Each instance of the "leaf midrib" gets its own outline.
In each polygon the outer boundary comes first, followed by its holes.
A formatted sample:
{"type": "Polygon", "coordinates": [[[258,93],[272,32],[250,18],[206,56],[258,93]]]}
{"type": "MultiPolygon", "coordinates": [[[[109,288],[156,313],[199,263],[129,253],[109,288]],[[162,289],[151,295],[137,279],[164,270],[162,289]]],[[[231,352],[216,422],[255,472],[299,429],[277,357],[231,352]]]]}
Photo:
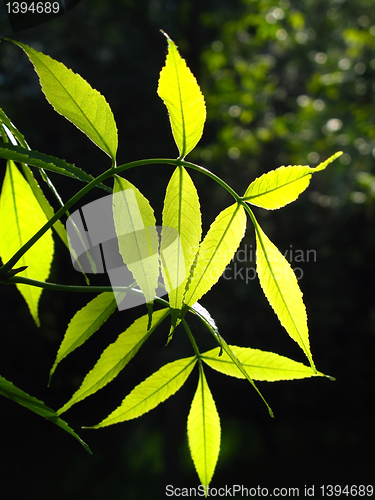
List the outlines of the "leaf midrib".
{"type": "Polygon", "coordinates": [[[243,199],[244,201],[248,201],[252,199],[267,195],[268,194],[283,188],[296,182],[297,182],[307,176],[311,177],[313,172],[308,172],[303,175],[299,177],[298,178],[288,182],[285,182],[285,184],[280,185],[267,191],[261,192],[255,195],[249,196],[244,197],[243,199]]]}
{"type": "Polygon", "coordinates": [[[312,358],[309,352],[309,350],[306,346],[304,341],[301,336],[299,329],[296,324],[288,306],[286,302],[283,294],[280,288],[278,281],[274,275],[272,267],[268,258],[267,252],[266,252],[261,235],[256,222],[255,228],[262,248],[263,254],[265,258],[272,277],[278,291],[282,299],[285,309],[286,309],[301,342],[304,347],[304,351],[313,369],[315,368],[312,358]]]}
{"type": "MultiPolygon", "coordinates": [[[[136,235],[138,231],[135,230],[134,225],[134,221],[126,200],[125,195],[123,195],[124,202],[125,204],[132,228],[132,233],[136,235]]],[[[151,291],[150,290],[149,281],[148,283],[147,274],[144,265],[144,261],[141,257],[135,264],[141,264],[142,272],[145,278],[146,283],[147,287],[147,292],[151,291]]],[[[141,255],[138,237],[135,235],[135,239],[138,253],[139,257],[141,255]]],[[[149,245],[149,251],[150,249],[150,237],[148,227],[145,226],[145,228],[149,245]]],[[[121,188],[121,183],[116,179],[118,183],[121,188]]],[[[154,255],[150,250],[150,256],[154,255]]],[[[136,201],[138,202],[137,197],[135,192],[136,201]]],[[[124,193],[124,189],[119,192],[124,193]]],[[[127,264],[129,268],[131,264],[127,264]]],[[[120,251],[120,252],[122,256],[122,251],[120,251]]],[[[142,220],[143,223],[143,217],[142,220]]]]}
{"type": "MultiPolygon", "coordinates": [[[[225,230],[216,247],[215,248],[214,252],[209,261],[204,269],[204,272],[202,273],[200,278],[195,287],[193,292],[190,294],[190,298],[193,297],[200,285],[211,263],[217,252],[219,247],[221,246],[222,242],[230,228],[234,218],[241,207],[241,205],[237,204],[236,208],[233,213],[229,222],[225,230]]],[[[193,280],[194,279],[194,275],[193,274],[192,279],[193,280]]],[[[195,269],[199,263],[198,261],[195,269]]],[[[203,245],[204,241],[204,239],[202,243],[203,245]]],[[[198,253],[200,250],[199,248],[198,253]]],[[[186,292],[188,291],[187,289],[186,292]]]]}
{"type": "MultiPolygon", "coordinates": [[[[183,141],[182,146],[182,150],[180,153],[180,159],[183,159],[186,155],[186,128],[184,112],[183,107],[183,102],[180,82],[179,73],[177,69],[178,58],[176,58],[176,54],[177,48],[173,47],[174,50],[171,50],[171,54],[173,58],[177,84],[179,99],[180,107],[180,111],[182,123],[182,132],[183,130],[182,137],[183,141]]],[[[183,62],[180,63],[183,64],[183,62]]]]}
{"type": "MultiPolygon", "coordinates": [[[[245,368],[251,368],[263,370],[286,371],[286,370],[291,372],[300,373],[306,373],[301,369],[285,368],[268,366],[251,364],[241,361],[242,366],[245,368]]],[[[208,356],[202,355],[202,359],[205,360],[205,359],[210,360],[216,363],[219,363],[236,366],[231,360],[218,360],[217,358],[208,356]]],[[[253,376],[252,379],[256,380],[253,376]]],[[[316,375],[315,372],[314,375],[316,375]]],[[[308,368],[310,367],[305,367],[308,368]]]]}
{"type": "MultiPolygon", "coordinates": [[[[117,420],[136,408],[143,403],[160,391],[165,387],[171,383],[185,371],[189,368],[191,364],[196,362],[197,359],[195,355],[189,363],[180,370],[177,374],[161,385],[155,390],[151,393],[145,398],[137,403],[117,417],[114,417],[109,420],[105,419],[106,425],[110,425],[111,420],[117,420]]],[[[136,386],[133,391],[140,386],[136,386]]],[[[132,394],[129,393],[128,397],[132,394]]],[[[146,379],[144,382],[148,381],[146,379]]],[[[120,420],[123,421],[125,420],[120,420]]]]}
{"type": "MultiPolygon", "coordinates": [[[[107,149],[111,157],[113,158],[111,153],[112,149],[108,145],[105,139],[95,126],[89,119],[86,114],[76,101],[69,91],[65,88],[46,64],[39,58],[37,53],[33,55],[38,59],[38,60],[48,71],[52,76],[57,83],[65,92],[72,100],[75,105],[82,114],[87,122],[99,137],[107,149]]],[[[99,92],[94,89],[91,89],[100,95],[99,92]]],[[[58,65],[63,64],[56,61],[58,65]]],[[[68,118],[73,124],[75,123],[68,118]]],[[[85,84],[89,85],[86,81],[85,84]]],[[[69,71],[73,71],[66,68],[69,71]]],[[[96,110],[98,107],[96,104],[96,110]]],[[[64,69],[66,67],[63,65],[64,69]]],[[[45,97],[49,100],[47,96],[45,97]]],[[[56,109],[55,106],[52,107],[56,109]]]]}

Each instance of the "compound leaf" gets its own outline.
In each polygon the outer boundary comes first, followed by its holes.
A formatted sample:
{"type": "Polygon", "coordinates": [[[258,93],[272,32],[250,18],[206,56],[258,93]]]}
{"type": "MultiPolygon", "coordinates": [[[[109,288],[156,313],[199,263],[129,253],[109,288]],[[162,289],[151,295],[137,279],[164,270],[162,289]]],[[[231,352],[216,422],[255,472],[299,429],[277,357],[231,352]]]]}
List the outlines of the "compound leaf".
{"type": "Polygon", "coordinates": [[[201,214],[198,193],[189,175],[184,167],[177,167],[173,174],[167,187],[163,211],[163,225],[161,243],[161,256],[163,277],[169,296],[170,308],[179,310],[182,306],[186,285],[195,256],[198,250],[201,237],[201,214]]]}
{"type": "Polygon", "coordinates": [[[253,216],[252,217],[256,233],[256,262],[257,272],[261,286],[269,302],[279,319],[282,325],[287,331],[291,338],[295,340],[305,353],[314,371],[316,371],[310,350],[307,322],[307,316],[305,307],[302,297],[302,293],[299,287],[297,279],[289,263],[272,242],[267,237],[253,216]]]}
{"type": "MultiPolygon", "coordinates": [[[[2,189],[0,204],[0,255],[3,262],[7,262],[47,221],[45,214],[40,206],[29,185],[12,161],[8,161],[7,168],[2,189]]],[[[49,274],[53,257],[54,247],[51,230],[48,230],[24,255],[17,263],[17,267],[28,266],[19,276],[45,281],[49,274]]],[[[38,304],[43,289],[18,283],[17,287],[27,303],[35,322],[39,327],[38,304]]]]}
{"type": "Polygon", "coordinates": [[[116,310],[117,304],[115,296],[113,292],[104,292],[96,297],[87,304],[74,315],[69,324],[57,354],[56,359],[50,372],[50,379],[61,360],[80,346],[93,335],[110,316],[116,310]]]}
{"type": "Polygon", "coordinates": [[[308,187],[312,174],[315,172],[325,169],[327,165],[340,156],[343,152],[338,152],[316,167],[312,168],[305,166],[283,166],[264,174],[252,182],[245,192],[243,199],[252,204],[267,209],[278,209],[296,200],[301,193],[308,187]]]}
{"type": "Polygon", "coordinates": [[[178,360],[165,365],[137,386],[128,394],[119,407],[100,423],[91,428],[103,427],[136,418],[146,413],[154,408],[174,394],[180,389],[187,379],[194,367],[196,362],[196,356],[178,360]]]}
{"type": "Polygon", "coordinates": [[[41,83],[42,89],[48,101],[57,112],[69,120],[115,161],[118,143],[116,124],[111,110],[105,98],[88,84],[81,76],[68,69],[65,65],[38,51],[18,41],[12,41],[23,49],[33,64],[41,83]]]}
{"type": "Polygon", "coordinates": [[[91,451],[87,444],[81,439],[65,421],[60,418],[54,410],[50,408],[38,399],[28,394],[14,385],[13,383],[0,376],[0,394],[23,406],[53,423],[61,428],[70,434],[81,443],[85,450],[91,453],[91,451]]]}
{"type": "Polygon", "coordinates": [[[157,326],[168,316],[169,309],[162,309],[157,311],[153,312],[153,318],[152,327],[148,330],[148,316],[146,315],[139,318],[126,330],[118,336],[117,340],[106,348],[93,368],[85,377],[80,387],[66,404],[57,412],[59,415],[66,411],[72,406],[78,402],[95,393],[113,380],[134,356],[157,326]]]}
{"type": "MultiPolygon", "coordinates": [[[[326,376],[322,373],[313,371],[311,367],[272,352],[268,352],[256,349],[233,346],[229,346],[232,351],[236,356],[246,371],[253,380],[266,381],[293,380],[317,376],[326,376]]],[[[233,362],[226,352],[220,353],[222,348],[218,347],[201,354],[201,356],[204,362],[214,369],[226,375],[238,378],[245,378],[245,376],[233,362]]]]}
{"type": "Polygon", "coordinates": [[[220,421],[216,406],[208,385],[202,367],[199,376],[198,386],[194,397],[192,403],[188,418],[187,427],[189,447],[196,470],[202,485],[207,488],[212,478],[217,462],[220,449],[220,442],[221,436],[220,421]]]}
{"type": "Polygon", "coordinates": [[[210,227],[200,246],[198,257],[193,274],[189,283],[185,298],[185,302],[189,307],[199,300],[219,279],[226,267],[233,257],[244,235],[246,227],[246,217],[243,206],[235,203],[224,210],[220,213],[210,227]]]}
{"type": "Polygon", "coordinates": [[[147,304],[153,303],[158,285],[159,271],[159,239],[155,225],[156,221],[153,210],[148,201],[138,189],[128,181],[116,175],[114,183],[113,214],[120,253],[138,285],[143,293],[147,304]]]}
{"type": "Polygon", "coordinates": [[[164,33],[168,41],[168,52],[165,65],[160,74],[157,92],[159,96],[165,104],[168,111],[174,138],[180,153],[180,158],[184,158],[196,145],[202,136],[204,124],[206,119],[206,109],[204,99],[199,86],[194,76],[180,55],[174,42],[164,33]]]}

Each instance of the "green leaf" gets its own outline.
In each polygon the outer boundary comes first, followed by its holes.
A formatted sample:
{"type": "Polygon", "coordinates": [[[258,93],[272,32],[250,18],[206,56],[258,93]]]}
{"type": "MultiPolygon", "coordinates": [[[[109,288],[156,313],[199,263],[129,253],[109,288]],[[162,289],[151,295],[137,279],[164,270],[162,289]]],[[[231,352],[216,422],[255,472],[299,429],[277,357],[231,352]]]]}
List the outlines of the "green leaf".
{"type": "Polygon", "coordinates": [[[33,64],[39,77],[42,89],[48,101],[57,112],[69,120],[115,161],[118,143],[116,124],[111,110],[106,100],[99,92],[95,90],[80,76],[59,62],[44,54],[18,41],[12,41],[23,49],[33,64]]]}
{"type": "MultiPolygon", "coordinates": [[[[48,219],[52,218],[55,214],[54,210],[45,196],[36,179],[33,172],[26,163],[21,162],[22,171],[34,194],[40,206],[48,219]]],[[[0,132],[3,138],[6,143],[11,142],[13,146],[17,146],[18,142],[24,150],[31,151],[24,137],[9,119],[0,107],[0,132]]],[[[69,245],[68,241],[67,232],[65,227],[59,219],[54,223],[53,228],[67,248],[69,249],[69,245]]],[[[42,178],[46,183],[61,206],[65,204],[64,203],[55,187],[43,168],[40,168],[40,173],[42,178]]],[[[85,276],[88,285],[89,281],[82,268],[81,269],[85,276]]],[[[103,185],[97,185],[100,187],[111,190],[103,185]]],[[[67,211],[66,215],[70,215],[67,211]]]]}
{"type": "Polygon", "coordinates": [[[179,151],[181,160],[194,148],[201,138],[206,117],[206,109],[204,99],[199,86],[194,76],[180,55],[174,42],[164,33],[168,41],[168,52],[165,65],[160,74],[157,92],[160,98],[162,99],[168,110],[173,135],[179,151]]]}
{"type": "Polygon", "coordinates": [[[216,325],[213,319],[205,308],[202,307],[199,303],[195,303],[190,309],[191,312],[199,317],[207,327],[210,331],[219,344],[219,357],[225,352],[227,356],[232,362],[234,367],[236,367],[243,376],[243,377],[247,379],[256,391],[266,406],[271,417],[274,416],[271,408],[249,374],[248,373],[235,353],[220,334],[216,325]]]}
{"type": "MultiPolygon", "coordinates": [[[[49,219],[54,215],[54,211],[35,178],[33,172],[25,163],[21,163],[22,169],[26,179],[30,186],[35,196],[47,218],[49,219]]],[[[4,141],[10,140],[14,146],[17,145],[17,141],[21,141],[24,148],[29,150],[26,142],[23,136],[10,121],[1,108],[0,109],[0,117],[1,131],[4,141]]],[[[53,227],[67,248],[69,248],[68,240],[66,230],[63,224],[58,219],[53,227]]],[[[43,169],[41,169],[42,178],[46,181],[48,185],[58,199],[61,200],[55,188],[43,169]]],[[[0,141],[0,152],[2,145],[0,141]]]]}
{"type": "Polygon", "coordinates": [[[59,415],[66,411],[72,406],[78,402],[95,393],[113,380],[134,356],[157,326],[166,318],[169,313],[169,309],[162,309],[157,311],[153,312],[153,322],[151,328],[147,330],[148,316],[146,315],[139,318],[125,331],[118,336],[117,340],[106,348],[93,368],[86,376],[83,381],[81,386],[67,403],[57,412],[59,415]]]}
{"type": "MultiPolygon", "coordinates": [[[[61,159],[33,150],[29,150],[22,147],[0,142],[0,157],[18,162],[22,162],[35,167],[57,173],[86,182],[91,182],[94,178],[92,175],[88,174],[81,169],[61,159]]],[[[101,183],[97,186],[107,191],[112,192],[110,188],[101,183]]]]}
{"type": "Polygon", "coordinates": [[[342,152],[338,152],[316,167],[312,168],[305,166],[283,166],[275,170],[269,172],[254,180],[247,189],[244,195],[243,199],[252,204],[267,209],[278,209],[296,200],[301,193],[308,187],[312,174],[315,172],[325,169],[330,162],[341,156],[342,152]]]}
{"type": "Polygon", "coordinates": [[[305,307],[302,297],[302,293],[299,287],[297,279],[290,265],[274,244],[267,237],[257,222],[253,214],[252,217],[256,232],[256,258],[257,272],[261,286],[269,302],[279,319],[282,325],[287,331],[291,338],[295,340],[305,353],[314,371],[316,371],[310,350],[307,322],[307,316],[305,307]]]}
{"type": "MultiPolygon", "coordinates": [[[[31,188],[33,193],[41,208],[48,219],[52,218],[55,212],[47,199],[34,176],[32,171],[26,164],[22,164],[22,170],[27,181],[31,188]]],[[[63,225],[59,219],[53,226],[53,227],[60,238],[67,248],[69,248],[67,233],[64,225],[63,225]]]]}
{"type": "MultiPolygon", "coordinates": [[[[326,376],[322,373],[313,371],[311,367],[277,354],[256,349],[233,346],[229,346],[249,375],[253,380],[266,381],[292,380],[318,376],[326,376]]],[[[212,368],[226,375],[238,378],[245,378],[245,376],[233,362],[226,352],[220,355],[220,348],[218,347],[201,354],[202,360],[212,368]]]]}
{"type": "MultiPolygon", "coordinates": [[[[25,243],[48,221],[30,187],[13,162],[9,160],[4,180],[0,202],[0,255],[4,263],[8,261],[24,243],[25,243]]],[[[51,230],[48,230],[27,252],[18,262],[18,267],[28,266],[19,276],[30,278],[44,282],[48,277],[53,256],[54,247],[51,230]]],[[[43,289],[18,283],[17,287],[23,296],[37,325],[39,326],[38,303],[43,289]]]]}
{"type": "Polygon", "coordinates": [[[191,279],[189,283],[184,302],[188,305],[192,305],[202,297],[219,279],[226,267],[233,257],[244,235],[246,227],[246,217],[243,206],[235,203],[224,210],[220,213],[212,224],[199,249],[198,259],[191,279]]]}
{"type": "Polygon", "coordinates": [[[74,315],[69,324],[57,354],[56,359],[50,372],[50,378],[51,378],[58,364],[69,354],[79,347],[95,333],[111,315],[116,309],[117,305],[116,298],[113,292],[104,292],[96,297],[74,315]]]}
{"type": "Polygon", "coordinates": [[[155,297],[155,292],[158,286],[159,271],[159,240],[155,225],[156,221],[153,210],[148,201],[136,187],[128,181],[115,175],[113,203],[113,214],[120,253],[145,297],[146,303],[152,303],[155,297]]]}
{"type": "Polygon", "coordinates": [[[198,385],[191,407],[188,418],[187,427],[189,446],[192,458],[197,472],[202,485],[207,488],[212,478],[218,458],[220,447],[221,432],[219,416],[202,368],[201,367],[198,385]]]}
{"type": "Polygon", "coordinates": [[[167,187],[163,211],[163,225],[161,243],[161,255],[163,276],[169,296],[169,304],[172,309],[181,310],[187,282],[195,256],[198,251],[202,231],[201,222],[201,214],[198,194],[188,172],[182,167],[177,167],[173,174],[167,187]],[[176,233],[180,237],[176,239],[176,233]],[[171,232],[170,228],[176,230],[171,232]]]}
{"type": "Polygon", "coordinates": [[[55,411],[47,406],[41,401],[36,398],[31,396],[17,387],[11,382],[0,376],[0,394],[25,407],[31,411],[45,418],[70,434],[81,443],[85,450],[91,453],[91,451],[87,444],[81,439],[65,421],[60,418],[55,411]]]}
{"type": "Polygon", "coordinates": [[[137,386],[128,394],[119,407],[100,423],[89,428],[99,428],[136,418],[144,414],[153,409],[168,398],[174,394],[180,389],[187,379],[194,367],[196,362],[196,356],[178,360],[165,365],[137,386]]]}

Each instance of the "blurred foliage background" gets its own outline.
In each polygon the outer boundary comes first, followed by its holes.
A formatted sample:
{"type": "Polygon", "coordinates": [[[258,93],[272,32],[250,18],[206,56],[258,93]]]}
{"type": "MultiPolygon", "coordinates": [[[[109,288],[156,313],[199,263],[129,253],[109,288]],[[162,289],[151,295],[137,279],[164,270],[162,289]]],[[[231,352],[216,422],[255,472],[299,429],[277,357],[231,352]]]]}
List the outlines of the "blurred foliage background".
{"type": "MultiPolygon", "coordinates": [[[[174,39],[200,84],[207,103],[208,118],[202,140],[188,159],[211,169],[241,193],[255,177],[281,165],[298,164],[314,166],[340,149],[345,154],[325,171],[314,176],[308,190],[293,204],[273,213],[257,209],[256,216],[271,240],[286,254],[299,277],[308,313],[312,351],[318,369],[337,378],[336,383],[317,379],[259,385],[275,413],[273,421],[250,385],[206,371],[222,422],[222,448],[212,487],[239,484],[249,487],[301,487],[315,485],[316,497],[321,484],[369,484],[373,479],[374,430],[369,405],[373,393],[375,312],[373,298],[375,234],[373,228],[375,211],[375,13],[373,0],[136,0],[82,0],[68,14],[49,23],[10,36],[41,50],[79,73],[110,102],[118,125],[120,142],[118,163],[149,157],[173,157],[177,155],[164,105],[156,94],[158,76],[165,59],[166,43],[159,30],[163,29],[174,39]]],[[[186,419],[197,380],[195,372],[177,395],[143,418],[102,430],[80,432],[95,453],[90,457],[62,431],[7,400],[1,399],[0,490],[3,499],[24,498],[32,492],[42,499],[122,499],[165,498],[165,485],[198,486],[198,482],[186,444],[186,419]]],[[[90,299],[45,291],[40,304],[42,327],[37,330],[17,290],[2,287],[0,374],[56,409],[72,395],[105,346],[139,316],[139,310],[118,313],[84,346],[62,363],[47,390],[48,373],[70,317],[90,299]]],[[[109,160],[45,101],[30,63],[19,48],[3,40],[0,45],[0,104],[33,148],[66,159],[96,175],[109,166],[109,160]]],[[[304,362],[302,353],[284,332],[254,278],[246,282],[236,270],[253,277],[255,240],[250,224],[240,254],[213,290],[201,301],[217,321],[221,333],[229,343],[274,351],[304,362]]],[[[155,333],[135,359],[110,386],[66,413],[66,419],[75,428],[96,423],[109,413],[136,384],[166,362],[192,353],[183,335],[179,335],[164,349],[167,331],[155,333]]],[[[149,198],[160,223],[164,192],[172,169],[154,166],[129,172],[129,178],[149,198]]],[[[231,200],[224,190],[192,171],[201,200],[204,230],[231,200]]],[[[83,283],[58,241],[51,282],[83,283]]],[[[74,181],[52,177],[65,200],[80,188],[74,181]]],[[[201,347],[214,345],[203,329],[195,323],[201,347]]],[[[102,195],[94,192],[82,204],[102,195]]]]}

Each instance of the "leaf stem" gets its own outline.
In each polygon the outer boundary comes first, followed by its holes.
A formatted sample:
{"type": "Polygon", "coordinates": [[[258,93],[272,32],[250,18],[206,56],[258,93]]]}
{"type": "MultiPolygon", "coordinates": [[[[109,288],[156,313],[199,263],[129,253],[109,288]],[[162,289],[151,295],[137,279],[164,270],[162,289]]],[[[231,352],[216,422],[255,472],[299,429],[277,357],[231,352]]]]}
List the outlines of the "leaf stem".
{"type": "Polygon", "coordinates": [[[194,351],[199,362],[200,364],[201,362],[201,355],[200,353],[194,337],[185,319],[182,319],[182,323],[185,329],[192,344],[194,351]]]}
{"type": "Polygon", "coordinates": [[[103,181],[121,172],[140,166],[155,164],[163,164],[179,166],[185,166],[196,170],[211,178],[229,192],[235,199],[238,203],[243,204],[241,197],[223,180],[208,170],[198,165],[178,159],[166,159],[161,158],[157,159],[151,159],[139,160],[131,162],[118,166],[113,163],[110,168],[91,181],[79,191],[54,214],[41,229],[16,252],[4,265],[0,267],[0,276],[6,275],[30,248],[77,202],[86,194],[103,181]]]}

